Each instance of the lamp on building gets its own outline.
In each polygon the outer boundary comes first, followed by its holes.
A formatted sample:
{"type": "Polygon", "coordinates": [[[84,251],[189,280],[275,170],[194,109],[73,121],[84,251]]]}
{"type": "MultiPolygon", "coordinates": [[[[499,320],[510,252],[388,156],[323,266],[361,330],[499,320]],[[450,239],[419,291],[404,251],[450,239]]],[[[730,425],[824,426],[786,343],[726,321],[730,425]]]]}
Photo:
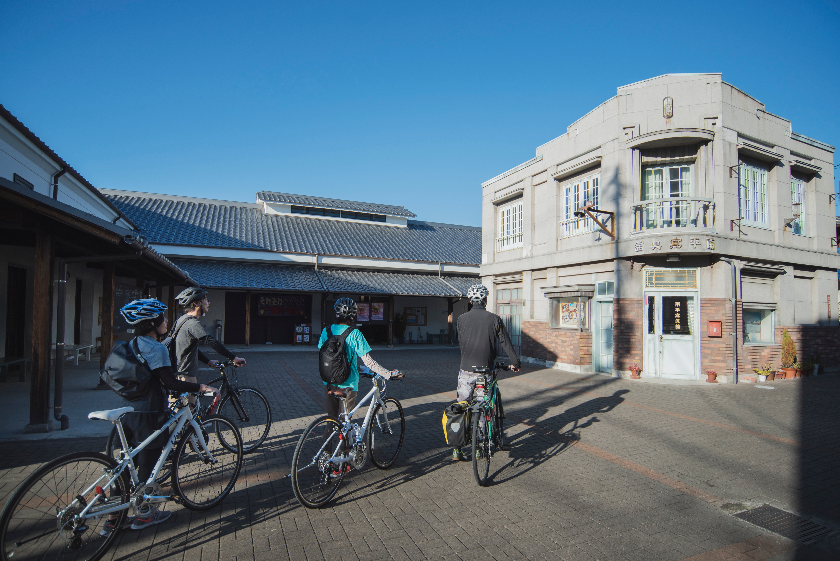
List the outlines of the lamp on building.
{"type": "Polygon", "coordinates": [[[784,219],[784,225],[783,230],[789,228],[793,228],[793,224],[800,216],[800,209],[801,203],[792,203],[793,211],[794,209],[793,217],[784,219]]]}
{"type": "Polygon", "coordinates": [[[583,218],[587,216],[593,220],[614,242],[615,238],[615,212],[605,211],[595,208],[593,204],[587,201],[584,206],[580,207],[573,212],[573,215],[577,218],[583,218]],[[594,214],[603,214],[609,216],[611,228],[609,230],[594,214]]]}

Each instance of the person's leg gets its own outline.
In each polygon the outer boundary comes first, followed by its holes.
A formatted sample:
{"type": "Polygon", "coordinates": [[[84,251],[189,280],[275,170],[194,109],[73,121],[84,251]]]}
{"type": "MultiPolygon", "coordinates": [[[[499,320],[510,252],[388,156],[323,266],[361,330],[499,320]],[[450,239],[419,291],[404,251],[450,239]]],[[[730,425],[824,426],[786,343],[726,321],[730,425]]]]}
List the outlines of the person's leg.
{"type": "MultiPolygon", "coordinates": [[[[458,377],[458,383],[456,393],[457,397],[457,401],[469,401],[472,399],[475,386],[475,381],[478,375],[474,373],[461,370],[460,369],[458,377]]],[[[453,449],[453,459],[458,460],[464,460],[466,459],[460,446],[453,449]]]]}

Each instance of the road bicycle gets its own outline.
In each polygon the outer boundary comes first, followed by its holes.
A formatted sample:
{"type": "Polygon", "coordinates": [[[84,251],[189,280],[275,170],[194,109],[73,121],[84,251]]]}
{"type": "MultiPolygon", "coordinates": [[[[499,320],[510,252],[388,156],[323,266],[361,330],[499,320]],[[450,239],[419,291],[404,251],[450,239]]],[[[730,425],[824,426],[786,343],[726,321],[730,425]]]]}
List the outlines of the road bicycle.
{"type": "Polygon", "coordinates": [[[181,407],[164,425],[135,448],[129,446],[121,422],[122,416],[134,411],[133,407],[91,412],[87,418],[112,422],[119,433],[122,449],[119,461],[102,453],[86,452],[72,453],[49,462],[32,473],[12,494],[0,515],[0,561],[67,559],[93,561],[100,559],[114,542],[129,512],[136,516],[148,516],[163,503],[171,501],[197,511],[207,510],[219,504],[233,490],[243,463],[241,436],[234,423],[220,415],[211,415],[197,422],[187,402],[188,393],[179,398],[181,407]],[[169,437],[148,479],[142,483],[139,479],[134,462],[135,456],[159,436],[167,433],[169,437]],[[173,447],[170,494],[163,493],[157,477],[173,447]],[[108,531],[104,526],[110,518],[116,530],[108,531]]]}
{"type": "Polygon", "coordinates": [[[473,367],[473,372],[479,374],[476,380],[473,398],[470,405],[472,433],[471,438],[473,471],[478,485],[486,486],[489,480],[490,463],[495,450],[502,450],[505,445],[503,431],[504,412],[500,392],[497,381],[497,370],[509,370],[509,366],[497,361],[493,368],[483,367],[473,367]]]}
{"type": "MultiPolygon", "coordinates": [[[[220,401],[214,401],[202,407],[199,401],[192,405],[194,418],[198,420],[211,414],[216,413],[233,421],[239,429],[244,447],[243,454],[252,452],[263,443],[268,434],[271,423],[271,411],[267,398],[255,388],[237,386],[236,366],[233,361],[220,362],[217,367],[222,375],[208,382],[207,386],[214,386],[220,381],[220,401]],[[229,376],[227,368],[232,368],[229,376]]],[[[115,426],[109,435],[106,445],[106,454],[119,459],[120,438],[115,426]]],[[[167,461],[158,478],[165,481],[169,476],[171,462],[167,461]]],[[[177,410],[177,403],[173,401],[170,405],[170,413],[174,415],[177,410]]]]}
{"type": "MultiPolygon", "coordinates": [[[[350,466],[359,470],[363,468],[369,457],[376,468],[386,469],[394,463],[402,447],[405,427],[405,418],[400,402],[392,398],[384,398],[386,391],[386,381],[380,375],[360,373],[360,377],[371,378],[373,387],[351,412],[346,412],[346,389],[338,388],[329,390],[329,394],[339,398],[342,405],[338,420],[323,416],[313,420],[299,439],[293,455],[291,474],[294,494],[301,504],[308,508],[321,508],[333,499],[350,466]],[[368,402],[370,402],[362,427],[351,421],[353,415],[368,402]]],[[[390,379],[399,381],[404,375],[397,373],[390,379]]]]}

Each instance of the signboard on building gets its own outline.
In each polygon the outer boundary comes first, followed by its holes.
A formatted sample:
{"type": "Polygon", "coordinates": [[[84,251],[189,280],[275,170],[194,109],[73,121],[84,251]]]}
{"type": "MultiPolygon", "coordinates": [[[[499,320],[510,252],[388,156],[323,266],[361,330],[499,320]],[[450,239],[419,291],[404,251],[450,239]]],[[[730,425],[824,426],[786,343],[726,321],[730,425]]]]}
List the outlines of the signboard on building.
{"type": "Polygon", "coordinates": [[[306,297],[294,295],[257,295],[257,315],[266,317],[275,316],[302,316],[306,315],[306,297]]]}

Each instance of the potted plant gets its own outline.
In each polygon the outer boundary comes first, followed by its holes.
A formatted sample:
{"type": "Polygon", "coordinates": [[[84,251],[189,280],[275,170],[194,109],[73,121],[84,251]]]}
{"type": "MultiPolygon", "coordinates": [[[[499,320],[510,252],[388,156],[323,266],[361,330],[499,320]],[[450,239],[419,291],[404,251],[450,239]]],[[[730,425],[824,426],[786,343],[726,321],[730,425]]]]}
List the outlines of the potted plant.
{"type": "Polygon", "coordinates": [[[643,369],[636,364],[633,364],[629,369],[631,372],[631,379],[640,379],[640,373],[643,369]]]}
{"type": "Polygon", "coordinates": [[[708,370],[710,371],[707,371],[707,380],[705,380],[709,383],[718,383],[716,379],[717,375],[716,371],[712,370],[708,370]]]}
{"type": "Polygon", "coordinates": [[[398,313],[394,315],[393,326],[393,333],[394,337],[398,340],[400,344],[404,344],[405,340],[406,324],[403,314],[398,313]]]}
{"type": "Polygon", "coordinates": [[[770,363],[765,363],[767,364],[761,365],[757,368],[754,368],[754,372],[758,375],[759,382],[771,381],[775,379],[776,372],[770,363]]]}
{"type": "Polygon", "coordinates": [[[821,355],[822,354],[818,353],[811,357],[811,362],[813,366],[813,375],[818,377],[820,368],[821,360],[821,355]]]}
{"type": "Polygon", "coordinates": [[[767,372],[762,368],[764,367],[758,367],[760,368],[755,368],[753,369],[756,374],[757,374],[758,378],[758,382],[766,382],[768,377],[767,372]]]}
{"type": "Polygon", "coordinates": [[[796,371],[793,367],[794,363],[796,363],[796,356],[797,350],[795,344],[789,335],[786,329],[784,329],[782,335],[782,352],[781,361],[782,365],[781,369],[784,373],[784,379],[790,379],[796,376],[796,371]]]}

